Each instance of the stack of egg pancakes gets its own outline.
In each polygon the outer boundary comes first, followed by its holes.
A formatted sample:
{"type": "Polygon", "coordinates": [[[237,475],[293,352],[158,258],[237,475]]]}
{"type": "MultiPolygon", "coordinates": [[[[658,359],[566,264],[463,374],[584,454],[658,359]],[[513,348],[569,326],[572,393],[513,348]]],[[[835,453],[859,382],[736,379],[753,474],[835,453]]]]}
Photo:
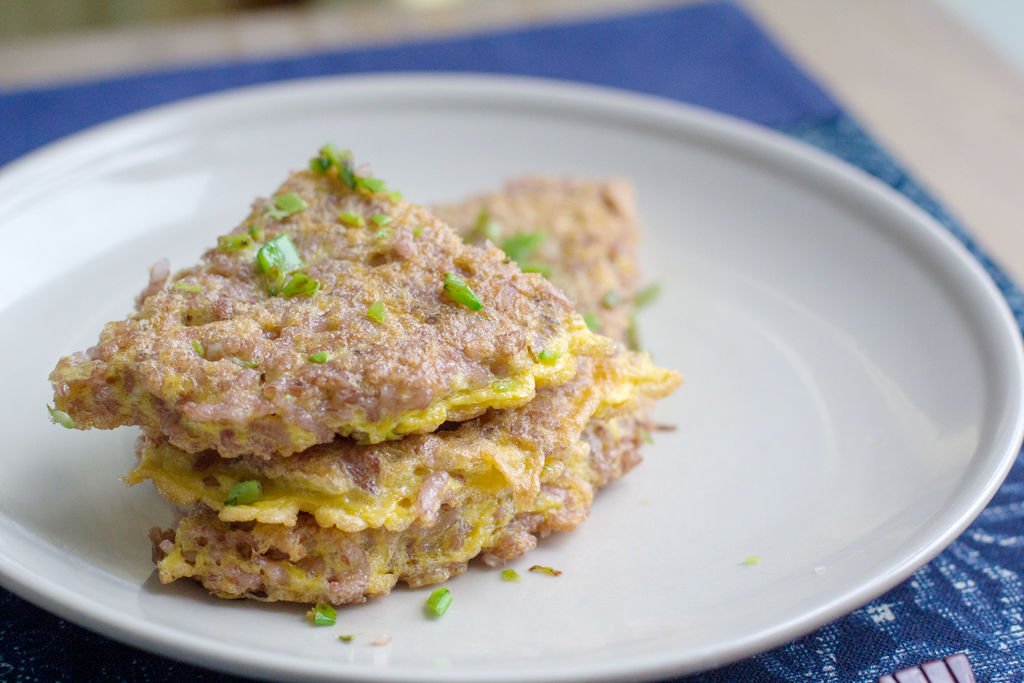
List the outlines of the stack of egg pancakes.
{"type": "Polygon", "coordinates": [[[294,173],[194,266],[174,273],[155,268],[132,316],[106,325],[96,347],[61,359],[51,376],[57,409],[69,413],[77,429],[140,425],[137,467],[125,478],[130,485],[150,479],[160,494],[183,509],[175,528],[150,532],[161,582],[191,577],[219,597],[346,604],[389,593],[399,580],[413,587],[445,581],[478,556],[491,566],[522,555],[552,531],[570,531],[586,518],[596,490],[638,463],[652,403],[677,388],[681,378],[623,344],[638,277],[634,254],[637,232],[629,184],[534,177],[512,182],[501,191],[431,210],[407,202],[377,179],[360,173],[349,157],[328,146],[307,170],[294,173]],[[498,246],[525,237],[531,263],[516,263],[498,246]]]}

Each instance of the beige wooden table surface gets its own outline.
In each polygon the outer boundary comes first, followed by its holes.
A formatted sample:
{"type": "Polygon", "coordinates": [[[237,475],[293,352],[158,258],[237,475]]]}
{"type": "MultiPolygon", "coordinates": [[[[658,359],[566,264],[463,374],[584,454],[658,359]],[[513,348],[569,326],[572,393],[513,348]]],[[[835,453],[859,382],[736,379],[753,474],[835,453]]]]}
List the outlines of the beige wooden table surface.
{"type": "MultiPolygon", "coordinates": [[[[793,56],[846,106],[873,134],[969,228],[991,255],[1024,284],[1024,76],[978,37],[929,0],[740,0],[793,56]]],[[[315,48],[338,48],[468,32],[488,28],[535,24],[546,20],[601,15],[641,7],[684,3],[659,0],[349,0],[345,2],[293,6],[211,18],[2,40],[0,44],[0,88],[37,85],[117,73],[231,58],[291,54],[315,48]]]]}

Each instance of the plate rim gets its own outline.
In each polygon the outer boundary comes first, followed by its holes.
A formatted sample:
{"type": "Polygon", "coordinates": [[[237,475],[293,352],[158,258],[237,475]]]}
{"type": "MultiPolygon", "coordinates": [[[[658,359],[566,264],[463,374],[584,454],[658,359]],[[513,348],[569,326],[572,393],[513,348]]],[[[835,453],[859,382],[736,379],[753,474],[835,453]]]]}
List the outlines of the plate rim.
{"type": "MultiPolygon", "coordinates": [[[[545,99],[555,109],[585,105],[610,113],[654,120],[661,125],[710,137],[716,150],[725,145],[762,156],[804,176],[812,169],[822,174],[820,182],[831,187],[843,185],[912,219],[921,236],[943,250],[984,295],[1007,343],[1012,367],[1005,367],[1011,401],[1001,414],[1012,414],[1012,425],[1005,426],[998,467],[989,473],[985,485],[952,524],[892,570],[817,608],[775,627],[683,660],[669,653],[645,657],[641,668],[633,664],[597,670],[564,669],[549,671],[487,672],[489,681],[533,679],[558,680],[611,680],[626,675],[656,676],[698,671],[732,662],[778,646],[846,614],[897,585],[945,549],[972,522],[993,497],[1012,466],[1024,438],[1024,348],[1019,327],[1003,295],[984,268],[963,243],[907,197],[857,167],[777,131],[729,115],[661,97],[611,87],[539,77],[457,72],[395,72],[324,76],[278,81],[228,89],[166,103],[104,122],[42,146],[0,167],[0,188],[23,181],[31,185],[56,157],[80,150],[113,133],[129,132],[149,140],[152,124],[168,117],[237,106],[249,99],[261,100],[305,91],[311,95],[342,88],[377,95],[399,89],[408,97],[434,97],[446,101],[453,97],[545,99]]],[[[0,551],[0,585],[56,615],[124,643],[191,664],[263,678],[299,676],[321,680],[424,681],[460,681],[481,679],[481,671],[411,671],[358,667],[347,673],[332,662],[303,660],[241,649],[225,652],[222,646],[204,645],[202,639],[143,618],[127,617],[123,612],[34,575],[0,551]]]]}

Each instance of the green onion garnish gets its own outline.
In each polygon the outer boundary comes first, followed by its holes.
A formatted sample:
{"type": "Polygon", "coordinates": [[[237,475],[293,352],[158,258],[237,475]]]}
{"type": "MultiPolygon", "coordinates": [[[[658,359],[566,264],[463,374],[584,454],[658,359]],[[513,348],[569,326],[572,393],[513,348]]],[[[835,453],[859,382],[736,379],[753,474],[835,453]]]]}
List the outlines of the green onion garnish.
{"type": "Polygon", "coordinates": [[[386,228],[378,231],[375,235],[376,239],[386,239],[390,235],[390,231],[386,228]]]}
{"type": "Polygon", "coordinates": [[[309,296],[315,293],[319,288],[319,282],[305,274],[300,272],[293,275],[284,286],[280,293],[286,298],[290,298],[298,296],[309,296]]]}
{"type": "Polygon", "coordinates": [[[753,555],[745,558],[742,563],[744,565],[755,565],[759,564],[760,560],[760,555],[753,555]]]}
{"type": "Polygon", "coordinates": [[[67,412],[56,409],[47,404],[47,409],[52,422],[60,425],[67,429],[73,429],[75,425],[73,420],[67,412]]]}
{"type": "Polygon", "coordinates": [[[338,171],[338,178],[351,190],[355,190],[357,179],[348,163],[343,163],[337,167],[338,171]]]}
{"type": "Polygon", "coordinates": [[[336,624],[337,614],[334,606],[326,603],[318,603],[305,614],[312,624],[316,626],[331,626],[336,624]]]}
{"type": "Polygon", "coordinates": [[[559,570],[551,568],[553,567],[538,565],[534,565],[529,568],[529,571],[538,573],[542,573],[551,576],[558,576],[563,573],[559,570]]]}
{"type": "Polygon", "coordinates": [[[351,152],[347,150],[342,150],[332,143],[328,143],[319,149],[318,156],[311,159],[310,167],[313,172],[323,174],[333,167],[337,170],[338,178],[351,190],[356,189],[356,180],[351,167],[351,152]]]}
{"type": "Polygon", "coordinates": [[[182,281],[178,281],[174,283],[173,287],[178,290],[185,291],[191,293],[197,293],[202,291],[203,287],[196,283],[189,283],[182,281]]]}
{"type": "Polygon", "coordinates": [[[521,582],[521,576],[513,569],[509,568],[505,569],[501,572],[501,576],[504,581],[517,582],[521,582]]]}
{"type": "Polygon", "coordinates": [[[589,329],[594,332],[600,331],[601,325],[600,321],[596,314],[592,312],[587,312],[582,314],[584,321],[589,329]]]}
{"type": "Polygon", "coordinates": [[[265,214],[268,217],[277,220],[290,216],[308,207],[307,203],[295,193],[287,193],[274,197],[274,204],[275,208],[268,208],[265,214]]]}
{"type": "Polygon", "coordinates": [[[319,156],[312,159],[310,166],[315,172],[324,173],[333,166],[340,168],[352,154],[347,150],[341,150],[331,142],[321,147],[319,151],[319,156]]]}
{"type": "Polygon", "coordinates": [[[260,364],[256,361],[240,359],[236,357],[229,357],[231,361],[240,366],[250,369],[255,369],[260,364]]]}
{"type": "Polygon", "coordinates": [[[350,642],[354,640],[356,636],[349,634],[343,634],[338,636],[338,639],[343,642],[350,642]]]}
{"type": "Polygon", "coordinates": [[[287,234],[283,233],[263,244],[257,253],[257,264],[261,272],[267,273],[276,268],[282,275],[287,274],[302,267],[303,263],[295,245],[287,234]]]}
{"type": "Polygon", "coordinates": [[[521,265],[523,265],[546,238],[546,234],[542,232],[534,232],[532,233],[523,233],[511,236],[504,240],[502,247],[509,258],[521,265]]]}
{"type": "Polygon", "coordinates": [[[239,233],[237,234],[231,234],[218,237],[218,248],[222,251],[231,251],[238,250],[253,246],[254,242],[250,234],[239,233]]]}
{"type": "Polygon", "coordinates": [[[547,364],[551,364],[557,361],[562,355],[562,351],[543,348],[538,355],[540,361],[547,364]]]}
{"type": "Polygon", "coordinates": [[[639,292],[634,297],[634,306],[638,308],[646,306],[655,300],[660,294],[660,283],[653,283],[639,292]]]}
{"type": "Polygon", "coordinates": [[[378,300],[366,309],[366,316],[377,323],[383,323],[385,319],[386,313],[385,307],[382,301],[378,300]]]}
{"type": "Polygon", "coordinates": [[[330,352],[324,351],[318,351],[308,356],[308,361],[318,364],[322,364],[330,360],[331,356],[330,352]]]}
{"type": "Polygon", "coordinates": [[[483,306],[477,297],[468,286],[464,280],[452,272],[447,272],[445,276],[444,287],[445,292],[455,301],[463,305],[472,310],[480,310],[483,306]]]}
{"type": "Polygon", "coordinates": [[[640,439],[646,443],[650,444],[654,443],[649,431],[641,427],[637,427],[637,435],[640,439]]]}
{"type": "Polygon", "coordinates": [[[229,491],[228,496],[224,503],[225,506],[246,505],[259,501],[263,495],[262,484],[257,480],[244,480],[233,485],[229,491]]]}
{"type": "Polygon", "coordinates": [[[346,211],[338,212],[338,219],[347,225],[357,227],[361,227],[366,225],[364,217],[362,215],[346,211]]]}
{"type": "Polygon", "coordinates": [[[201,341],[196,339],[191,342],[193,348],[197,354],[201,357],[205,357],[205,349],[201,341]]]}
{"type": "Polygon", "coordinates": [[[533,261],[535,262],[527,262],[520,265],[520,269],[525,273],[537,273],[545,277],[550,277],[552,271],[549,265],[543,263],[533,261]]]}
{"type": "Polygon", "coordinates": [[[420,237],[422,234],[424,230],[424,225],[420,225],[413,229],[412,233],[414,237],[420,237]]]}
{"type": "Polygon", "coordinates": [[[628,319],[628,324],[626,332],[626,338],[627,348],[633,351],[642,351],[642,345],[638,328],[634,314],[629,314],[628,319]]]}
{"type": "Polygon", "coordinates": [[[371,215],[371,219],[378,227],[382,227],[388,225],[392,222],[392,217],[387,214],[375,213],[371,215]]]}
{"type": "Polygon", "coordinates": [[[501,236],[501,224],[497,221],[491,220],[487,209],[482,209],[476,217],[472,234],[485,239],[489,240],[493,243],[497,244],[501,236]]]}
{"type": "Polygon", "coordinates": [[[251,224],[248,229],[250,236],[256,241],[262,241],[264,237],[262,227],[257,224],[251,224]]]}
{"type": "Polygon", "coordinates": [[[439,617],[443,615],[450,606],[453,600],[451,593],[448,588],[442,587],[432,592],[426,602],[426,609],[434,615],[439,617]]]}
{"type": "Polygon", "coordinates": [[[387,195],[389,200],[396,203],[402,200],[403,196],[401,192],[396,190],[397,191],[392,191],[387,195]]]}
{"type": "Polygon", "coordinates": [[[498,380],[492,383],[492,390],[498,393],[502,393],[516,389],[519,385],[518,381],[511,379],[501,379],[503,380],[498,380]]]}
{"type": "Polygon", "coordinates": [[[603,296],[600,303],[606,308],[612,308],[621,303],[622,299],[621,295],[614,289],[608,289],[603,296]]]}
{"type": "Polygon", "coordinates": [[[356,177],[355,182],[358,187],[363,188],[372,192],[379,192],[386,189],[386,184],[382,179],[371,177],[356,177]]]}

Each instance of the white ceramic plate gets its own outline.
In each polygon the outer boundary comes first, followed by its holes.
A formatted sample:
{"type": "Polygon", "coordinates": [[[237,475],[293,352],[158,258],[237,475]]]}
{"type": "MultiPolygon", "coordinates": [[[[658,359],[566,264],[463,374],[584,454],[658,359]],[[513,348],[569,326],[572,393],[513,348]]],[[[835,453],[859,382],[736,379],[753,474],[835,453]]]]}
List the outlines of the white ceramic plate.
{"type": "Polygon", "coordinates": [[[0,403],[5,425],[0,467],[0,578],[5,586],[58,614],[127,642],[191,662],[271,678],[388,680],[574,680],[666,675],[718,665],[785,642],[857,607],[900,581],[946,546],[984,506],[1007,471],[1021,440],[1022,355],[1018,331],[1002,299],[977,264],[943,230],[910,203],[857,171],[770,132],[691,108],[607,90],[512,78],[386,76],[305,81],[225,93],[122,119],[38,151],[0,173],[0,231],[6,255],[0,301],[0,351],[7,360],[0,403]],[[420,611],[427,590],[399,590],[389,597],[340,612],[339,627],[316,630],[304,623],[302,607],[214,600],[189,583],[163,587],[153,579],[146,531],[173,518],[169,506],[146,485],[127,490],[117,480],[132,466],[134,430],[78,433],[47,422],[48,374],[60,355],[92,345],[103,322],[126,315],[151,263],[164,255],[183,267],[244,215],[253,196],[268,193],[327,140],[349,148],[413,201],[451,200],[527,171],[629,176],[637,185],[645,228],[644,266],[664,293],[641,320],[643,336],[659,362],[684,371],[688,381],[658,412],[679,430],[659,434],[643,465],[599,495],[589,521],[575,532],[548,539],[514,566],[525,576],[521,584],[502,582],[496,572],[477,568],[448,583],[456,601],[444,618],[431,622],[420,611]],[[525,572],[535,562],[564,570],[558,579],[525,572]],[[392,636],[387,647],[368,644],[379,635],[392,636]],[[340,632],[359,636],[349,645],[336,640],[340,632]]]}

